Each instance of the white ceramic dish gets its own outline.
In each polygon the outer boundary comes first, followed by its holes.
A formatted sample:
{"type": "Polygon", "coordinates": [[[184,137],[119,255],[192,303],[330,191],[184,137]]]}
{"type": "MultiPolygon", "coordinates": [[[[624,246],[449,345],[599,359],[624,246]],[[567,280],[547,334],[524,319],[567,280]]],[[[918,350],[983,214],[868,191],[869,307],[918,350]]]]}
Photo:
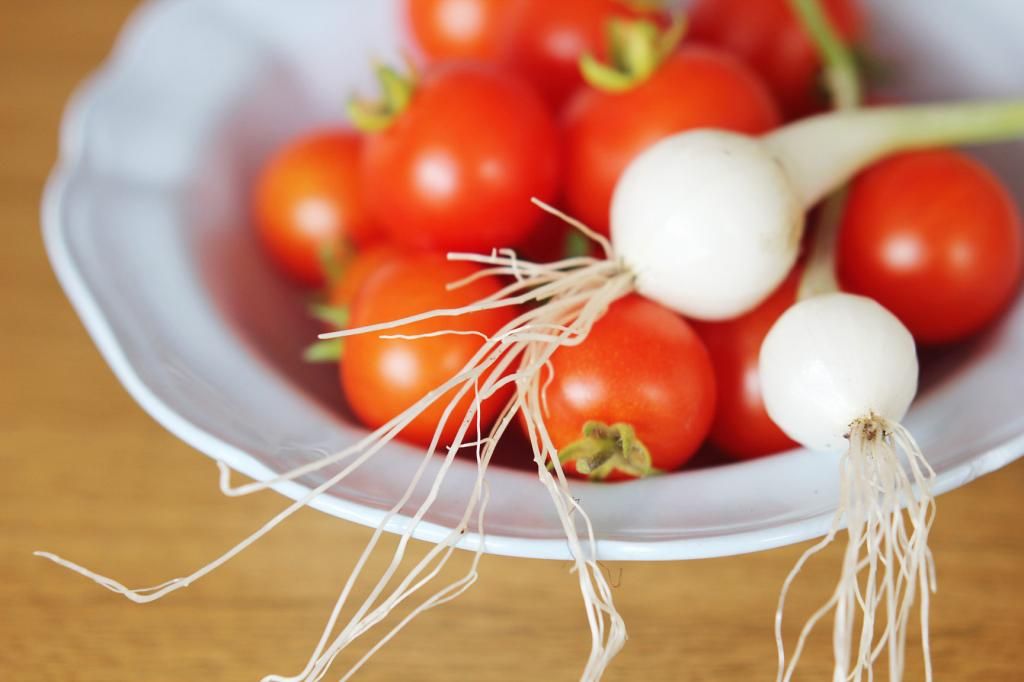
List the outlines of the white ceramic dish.
{"type": "MultiPolygon", "coordinates": [[[[45,195],[43,214],[46,246],[60,281],[106,360],[130,393],[160,423],[197,449],[259,480],[349,443],[361,433],[331,406],[339,399],[331,374],[301,366],[298,351],[315,335],[296,294],[288,291],[264,265],[245,220],[247,188],[255,167],[276,144],[300,130],[340,120],[343,99],[354,87],[369,88],[368,57],[394,58],[402,30],[394,2],[347,0],[165,0],[143,5],[126,27],[108,62],[75,95],[64,118],[60,158],[45,195]]],[[[772,458],[613,486],[577,484],[576,492],[595,524],[602,558],[616,560],[684,559],[746,553],[806,539],[824,533],[836,503],[837,467],[833,457],[797,451],[772,458]]],[[[1024,454],[1024,299],[996,330],[938,361],[907,422],[938,472],[938,491],[949,491],[1024,454]]],[[[910,98],[1024,94],[1023,8],[1014,0],[937,3],[932,0],[874,1],[873,46],[893,68],[892,90],[910,98]]],[[[492,468],[485,548],[489,553],[564,559],[569,551],[546,493],[530,471],[492,468]]],[[[344,519],[374,526],[401,492],[420,456],[415,448],[395,444],[312,506],[344,519]]],[[[460,461],[416,536],[438,539],[459,513],[475,473],[475,464],[460,461]]],[[[1024,197],[1024,149],[1020,145],[984,150],[984,157],[1024,197]]],[[[314,477],[276,490],[296,499],[322,478],[314,477]]],[[[463,546],[476,546],[480,536],[468,535],[463,546]]],[[[403,528],[406,518],[397,518],[390,530],[403,528]]]]}

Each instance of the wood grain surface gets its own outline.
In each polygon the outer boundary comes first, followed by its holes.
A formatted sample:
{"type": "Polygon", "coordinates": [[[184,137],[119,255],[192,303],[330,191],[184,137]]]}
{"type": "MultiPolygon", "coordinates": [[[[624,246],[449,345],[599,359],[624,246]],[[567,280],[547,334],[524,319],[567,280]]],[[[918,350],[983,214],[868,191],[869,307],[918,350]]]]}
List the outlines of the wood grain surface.
{"type": "MultiPolygon", "coordinates": [[[[211,559],[284,506],[273,493],[231,501],[218,494],[213,464],[161,429],[127,396],[101,359],[65,299],[46,262],[39,233],[38,206],[44,179],[55,158],[59,115],[72,89],[103,58],[134,3],[124,0],[4,0],[0,5],[0,291],[3,319],[0,351],[0,681],[256,680],[268,673],[295,674],[303,667],[334,599],[370,531],[306,510],[222,570],[161,602],[140,607],[31,555],[34,549],[50,548],[136,586],[185,574],[211,559]]],[[[630,626],[629,644],[608,672],[607,680],[704,680],[720,682],[775,679],[775,655],[771,627],[778,587],[802,548],[794,547],[755,555],[699,562],[609,566],[616,579],[615,599],[630,626]]],[[[575,581],[566,564],[485,557],[478,584],[459,600],[422,616],[356,677],[365,680],[577,680],[589,640],[575,581]]],[[[934,661],[941,680],[1024,680],[1024,616],[1022,500],[1024,461],[942,498],[933,541],[941,583],[933,614],[934,661]]],[[[805,575],[792,602],[789,632],[827,593],[838,555],[830,551],[805,575]]],[[[828,636],[815,638],[799,680],[830,680],[828,636]]],[[[356,657],[339,660],[336,679],[356,657]]],[[[922,677],[916,666],[907,679],[922,677]]]]}

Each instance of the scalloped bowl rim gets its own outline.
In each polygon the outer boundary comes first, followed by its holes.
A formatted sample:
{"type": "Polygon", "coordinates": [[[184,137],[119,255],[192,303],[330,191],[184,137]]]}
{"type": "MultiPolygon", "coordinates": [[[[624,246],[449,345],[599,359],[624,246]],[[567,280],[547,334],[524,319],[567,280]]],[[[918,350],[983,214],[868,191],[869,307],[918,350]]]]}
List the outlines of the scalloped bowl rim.
{"type": "MultiPolygon", "coordinates": [[[[160,398],[140,376],[71,255],[62,218],[63,205],[70,185],[79,180],[78,165],[88,130],[88,120],[98,94],[116,80],[123,56],[119,47],[133,27],[147,21],[153,8],[162,3],[146,2],[134,11],[110,55],[75,91],[62,118],[59,158],[46,183],[42,204],[42,226],[46,249],[56,276],[94,342],[122,385],[152,418],[187,444],[238,472],[261,481],[272,477],[274,473],[251,455],[189,421],[160,398]]],[[[611,560],[674,560],[719,557],[764,550],[807,540],[825,534],[832,522],[834,511],[826,511],[817,515],[750,531],[659,541],[632,541],[597,539],[598,557],[611,560]]],[[[1024,432],[941,473],[934,483],[934,493],[945,493],[1004,466],[1024,455],[1024,432]]],[[[571,558],[565,540],[486,534],[484,552],[512,556],[562,560],[571,558]]],[[[330,495],[322,495],[310,501],[309,506],[343,519],[375,528],[385,516],[385,511],[330,495]]],[[[435,542],[447,536],[451,529],[422,520],[412,535],[418,539],[435,542]]],[[[275,491],[295,501],[309,494],[309,488],[291,481],[273,485],[275,491]]],[[[480,546],[480,535],[469,531],[458,545],[472,551],[480,546]]],[[[407,517],[396,516],[386,526],[387,531],[400,532],[406,527],[407,517]]]]}

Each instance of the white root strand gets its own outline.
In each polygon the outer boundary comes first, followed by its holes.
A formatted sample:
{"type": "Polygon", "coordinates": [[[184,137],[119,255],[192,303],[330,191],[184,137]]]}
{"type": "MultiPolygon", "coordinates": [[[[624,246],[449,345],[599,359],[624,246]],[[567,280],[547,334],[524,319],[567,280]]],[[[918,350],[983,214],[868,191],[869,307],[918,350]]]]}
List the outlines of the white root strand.
{"type": "Polygon", "coordinates": [[[890,682],[902,681],[906,664],[906,632],[915,600],[919,599],[925,681],[931,682],[932,676],[928,626],[929,597],[936,588],[934,561],[927,543],[936,507],[930,487],[935,474],[910,434],[899,424],[874,416],[855,422],[850,431],[850,446],[840,461],[840,503],[828,534],[801,556],[783,583],[775,618],[775,634],[779,660],[777,682],[791,681],[807,639],[817,622],[830,611],[834,611],[833,643],[834,661],[833,682],[874,680],[874,664],[886,652],[890,682]],[[834,541],[845,525],[848,538],[838,583],[829,600],[805,622],[788,665],[782,629],[785,601],[792,584],[809,560],[834,541]],[[884,624],[877,621],[879,609],[885,609],[884,624]],[[859,630],[854,626],[859,616],[859,630]]]}
{"type": "MultiPolygon", "coordinates": [[[[490,255],[450,254],[450,258],[486,264],[488,274],[511,276],[516,280],[489,298],[463,308],[432,311],[387,323],[328,335],[381,332],[414,322],[542,301],[488,338],[459,374],[427,395],[410,408],[352,446],[266,480],[232,487],[229,468],[220,463],[220,488],[226,495],[241,496],[264,490],[282,482],[295,480],[336,464],[345,465],[224,554],[190,575],[136,590],[50,553],[37,553],[139,603],[153,601],[194,582],[225,563],[311,501],[345,479],[397,436],[415,417],[446,395],[453,392],[430,444],[402,497],[385,513],[342,588],[307,665],[295,676],[268,675],[263,682],[320,681],[342,651],[436,579],[473,522],[479,538],[467,574],[414,605],[393,628],[381,636],[342,678],[348,679],[417,615],[453,599],[475,583],[484,547],[484,517],[488,496],[485,474],[499,439],[519,411],[524,414],[540,479],[550,494],[568,542],[592,635],[592,648],[580,680],[596,681],[627,639],[624,622],[614,607],[611,588],[597,562],[597,541],[590,520],[573,496],[543,422],[544,394],[541,375],[557,348],[579,344],[611,303],[632,291],[632,278],[617,261],[578,257],[545,266],[518,260],[514,253],[501,251],[490,255]],[[459,522],[388,592],[388,588],[403,563],[407,546],[435,500],[459,449],[475,447],[478,474],[459,522]],[[406,509],[433,461],[446,425],[461,401],[471,390],[474,398],[430,484],[429,492],[404,525],[390,563],[342,628],[337,627],[355,587],[386,528],[406,509]],[[480,403],[510,384],[515,384],[516,394],[486,438],[481,432],[480,403]],[[467,440],[467,432],[475,425],[476,439],[467,440]]],[[[444,331],[417,335],[392,335],[388,338],[417,338],[457,332],[444,331]]],[[[587,231],[610,253],[608,241],[587,231]]],[[[454,284],[467,284],[475,276],[454,284]]]]}

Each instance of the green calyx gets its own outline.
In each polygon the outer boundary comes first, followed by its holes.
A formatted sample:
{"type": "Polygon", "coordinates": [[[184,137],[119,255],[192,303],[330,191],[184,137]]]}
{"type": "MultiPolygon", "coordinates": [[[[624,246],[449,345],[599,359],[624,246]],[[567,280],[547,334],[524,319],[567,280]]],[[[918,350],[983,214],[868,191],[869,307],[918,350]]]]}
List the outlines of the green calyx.
{"type": "Polygon", "coordinates": [[[320,321],[339,329],[343,329],[348,325],[349,315],[348,308],[328,305],[320,303],[314,303],[309,306],[309,312],[311,316],[320,321]]]}
{"type": "MultiPolygon", "coordinates": [[[[340,361],[343,353],[343,339],[337,338],[317,341],[306,348],[303,354],[303,358],[306,362],[315,364],[322,363],[334,363],[340,361]]],[[[347,307],[339,307],[318,303],[314,303],[309,306],[309,312],[314,318],[339,330],[347,327],[349,319],[349,312],[347,307]]]]}
{"type": "Polygon", "coordinates": [[[381,64],[374,67],[380,84],[381,98],[375,101],[354,97],[348,102],[347,109],[348,115],[354,127],[361,132],[368,133],[380,132],[390,127],[396,118],[407,109],[413,97],[416,87],[416,76],[410,67],[408,74],[404,74],[392,67],[381,64]]]}
{"type": "Polygon", "coordinates": [[[608,24],[608,34],[610,62],[606,64],[600,61],[590,52],[582,56],[579,64],[584,80],[593,87],[606,92],[625,92],[646,81],[677,48],[685,33],[686,21],[684,15],[678,13],[673,16],[672,24],[664,31],[654,22],[647,20],[635,20],[611,19],[608,24]]]}
{"type": "Polygon", "coordinates": [[[334,286],[343,274],[350,249],[343,244],[329,242],[321,245],[317,252],[317,256],[327,285],[330,290],[334,286]]]}
{"type": "Polygon", "coordinates": [[[590,239],[583,233],[574,229],[567,233],[563,246],[563,254],[564,258],[572,258],[585,257],[590,255],[591,243],[590,239]]]}
{"type": "Polygon", "coordinates": [[[304,361],[311,364],[332,363],[339,362],[342,355],[343,344],[341,339],[328,339],[315,342],[306,348],[303,354],[304,361]]]}
{"type": "Polygon", "coordinates": [[[598,421],[588,421],[583,428],[583,437],[565,448],[558,454],[561,463],[574,462],[576,471],[592,480],[605,480],[616,470],[639,479],[659,472],[653,468],[650,453],[644,444],[637,438],[633,427],[624,423],[617,423],[610,426],[598,421]]]}

